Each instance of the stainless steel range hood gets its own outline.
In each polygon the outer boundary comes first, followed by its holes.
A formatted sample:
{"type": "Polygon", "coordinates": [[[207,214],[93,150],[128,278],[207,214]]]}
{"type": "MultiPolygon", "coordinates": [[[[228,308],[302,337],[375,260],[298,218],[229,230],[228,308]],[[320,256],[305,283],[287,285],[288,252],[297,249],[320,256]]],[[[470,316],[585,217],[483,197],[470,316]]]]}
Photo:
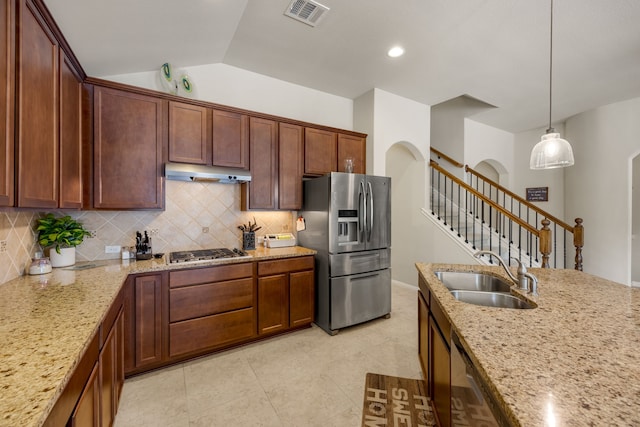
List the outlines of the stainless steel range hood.
{"type": "Polygon", "coordinates": [[[213,182],[229,184],[242,183],[251,181],[251,177],[250,172],[245,170],[213,166],[209,166],[175,163],[165,163],[165,177],[169,180],[173,180],[195,182],[213,182]]]}

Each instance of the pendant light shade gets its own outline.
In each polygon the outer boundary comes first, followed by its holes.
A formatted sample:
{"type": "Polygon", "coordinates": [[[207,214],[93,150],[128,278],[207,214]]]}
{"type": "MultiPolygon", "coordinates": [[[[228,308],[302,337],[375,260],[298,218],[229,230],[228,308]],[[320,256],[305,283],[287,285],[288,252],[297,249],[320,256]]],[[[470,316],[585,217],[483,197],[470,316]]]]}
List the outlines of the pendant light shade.
{"type": "Polygon", "coordinates": [[[552,115],[552,75],[553,53],[553,0],[551,0],[550,17],[550,49],[549,72],[549,127],[538,143],[534,147],[531,153],[530,162],[530,170],[552,169],[571,166],[575,163],[572,150],[570,143],[564,139],[551,127],[552,115]]]}
{"type": "Polygon", "coordinates": [[[553,129],[549,129],[548,131],[534,147],[531,154],[530,163],[531,170],[551,169],[570,166],[574,164],[574,159],[571,146],[567,140],[561,138],[559,133],[555,133],[553,129]]]}

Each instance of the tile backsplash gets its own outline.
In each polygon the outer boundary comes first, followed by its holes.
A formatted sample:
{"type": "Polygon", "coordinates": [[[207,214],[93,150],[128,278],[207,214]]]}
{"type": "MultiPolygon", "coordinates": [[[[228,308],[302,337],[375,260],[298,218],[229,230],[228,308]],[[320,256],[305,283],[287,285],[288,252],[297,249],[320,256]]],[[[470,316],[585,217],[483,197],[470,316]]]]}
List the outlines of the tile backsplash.
{"type": "MultiPolygon", "coordinates": [[[[242,233],[236,226],[255,220],[261,228],[256,234],[260,236],[267,233],[294,232],[293,211],[250,211],[244,212],[240,210],[240,185],[166,181],[165,211],[58,211],[56,215],[70,214],[94,234],[77,247],[77,261],[90,261],[100,259],[119,258],[121,254],[105,254],[105,246],[134,246],[136,231],[148,231],[152,239],[152,247],[154,253],[203,248],[230,247],[242,247],[242,233]]],[[[0,245],[0,284],[22,275],[39,247],[36,242],[35,222],[45,211],[7,209],[0,211],[0,242],[6,242],[5,251],[0,245]]]]}

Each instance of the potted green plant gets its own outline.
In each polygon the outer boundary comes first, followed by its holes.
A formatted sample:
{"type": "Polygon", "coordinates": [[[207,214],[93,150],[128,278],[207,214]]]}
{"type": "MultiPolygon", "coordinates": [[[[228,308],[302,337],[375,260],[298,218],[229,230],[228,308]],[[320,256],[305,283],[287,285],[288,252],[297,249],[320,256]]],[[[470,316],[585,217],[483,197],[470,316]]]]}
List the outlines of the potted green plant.
{"type": "Polygon", "coordinates": [[[72,218],[68,215],[56,218],[53,214],[50,213],[37,220],[38,242],[43,249],[50,248],[49,256],[53,267],[63,267],[75,264],[75,247],[82,243],[85,236],[91,235],[80,223],[72,218]]]}

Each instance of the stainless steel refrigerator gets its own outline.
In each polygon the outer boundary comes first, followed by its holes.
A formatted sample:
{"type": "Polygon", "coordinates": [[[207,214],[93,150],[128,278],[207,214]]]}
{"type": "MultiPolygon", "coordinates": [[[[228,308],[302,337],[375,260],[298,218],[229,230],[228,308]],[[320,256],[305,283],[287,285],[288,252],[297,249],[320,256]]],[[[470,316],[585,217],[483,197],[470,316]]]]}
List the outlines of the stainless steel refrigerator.
{"type": "Polygon", "coordinates": [[[305,219],[306,229],[297,233],[300,245],[317,250],[316,263],[316,304],[315,323],[328,333],[334,335],[340,329],[391,314],[391,278],[390,265],[391,235],[390,178],[358,174],[334,172],[325,176],[305,181],[303,209],[298,214],[305,219]]]}

